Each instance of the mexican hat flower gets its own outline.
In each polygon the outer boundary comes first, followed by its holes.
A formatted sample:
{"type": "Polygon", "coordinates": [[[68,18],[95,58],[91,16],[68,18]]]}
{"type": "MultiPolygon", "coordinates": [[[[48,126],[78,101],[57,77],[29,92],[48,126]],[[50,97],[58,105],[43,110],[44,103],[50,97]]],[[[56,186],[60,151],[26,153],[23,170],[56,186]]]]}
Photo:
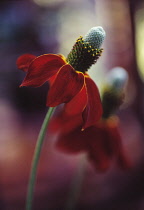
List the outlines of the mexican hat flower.
{"type": "Polygon", "coordinates": [[[50,124],[49,129],[53,134],[57,132],[57,138],[56,147],[60,150],[66,153],[75,154],[82,152],[87,153],[88,158],[93,164],[96,169],[100,171],[104,171],[108,169],[113,161],[115,160],[119,167],[125,169],[129,168],[131,164],[128,157],[126,156],[123,145],[121,135],[119,129],[119,119],[114,113],[119,107],[123,103],[124,95],[124,87],[127,81],[128,76],[125,70],[119,67],[112,70],[107,77],[107,81],[104,89],[102,95],[103,115],[101,119],[92,126],[88,127],[83,131],[81,131],[82,118],[81,115],[76,115],[71,118],[65,114],[63,109],[53,118],[50,124]]]}
{"type": "Polygon", "coordinates": [[[121,169],[126,169],[130,167],[130,163],[129,159],[126,155],[119,130],[118,127],[119,121],[117,117],[110,117],[110,118],[103,120],[101,120],[94,125],[96,126],[92,126],[88,128],[83,131],[81,131],[80,126],[69,132],[61,132],[58,136],[56,144],[56,148],[65,153],[70,154],[77,154],[82,152],[87,153],[87,156],[89,160],[93,165],[95,169],[102,172],[106,171],[111,165],[114,161],[121,169]]]}
{"type": "Polygon", "coordinates": [[[66,59],[63,55],[49,54],[45,54],[37,57],[33,55],[29,54],[22,55],[18,58],[17,63],[18,68],[26,72],[26,76],[21,85],[19,86],[27,86],[38,87],[42,85],[46,82],[49,82],[50,86],[48,93],[46,105],[50,107],[54,107],[62,103],[65,103],[65,112],[69,115],[74,115],[81,114],[83,121],[82,128],[84,129],[92,125],[99,120],[102,114],[102,107],[99,92],[97,86],[87,73],[87,71],[91,66],[92,64],[96,63],[97,59],[101,56],[103,49],[100,48],[104,40],[105,36],[105,32],[102,27],[93,27],[86,35],[83,39],[82,35],[78,38],[72,49],[66,59]]]}

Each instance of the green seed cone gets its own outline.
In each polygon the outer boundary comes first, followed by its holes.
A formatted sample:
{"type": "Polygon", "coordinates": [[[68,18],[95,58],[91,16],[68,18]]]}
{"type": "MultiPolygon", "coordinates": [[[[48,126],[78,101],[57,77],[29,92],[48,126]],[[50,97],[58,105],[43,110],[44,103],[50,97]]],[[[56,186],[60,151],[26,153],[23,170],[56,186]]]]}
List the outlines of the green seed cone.
{"type": "Polygon", "coordinates": [[[82,36],[79,37],[67,57],[67,61],[75,70],[80,71],[84,73],[90,68],[92,64],[96,63],[97,59],[101,56],[103,49],[101,49],[99,48],[104,40],[105,34],[104,29],[103,31],[102,27],[93,27],[86,35],[84,40],[82,36]]]}

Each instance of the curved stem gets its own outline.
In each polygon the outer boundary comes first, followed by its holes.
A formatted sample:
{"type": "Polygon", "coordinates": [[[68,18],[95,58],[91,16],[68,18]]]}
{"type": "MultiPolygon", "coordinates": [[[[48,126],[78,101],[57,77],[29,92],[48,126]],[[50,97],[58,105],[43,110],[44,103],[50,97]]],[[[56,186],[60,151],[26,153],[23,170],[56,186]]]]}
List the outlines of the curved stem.
{"type": "Polygon", "coordinates": [[[26,204],[26,210],[31,210],[32,208],[32,203],[34,195],[34,190],[36,178],[38,165],[39,160],[41,151],[43,145],[44,139],[46,132],[48,124],[53,112],[54,112],[55,107],[50,107],[46,115],[41,128],[37,141],[35,149],[33,158],[32,163],[31,169],[29,182],[28,187],[27,197],[26,204]]]}
{"type": "Polygon", "coordinates": [[[71,184],[71,187],[67,202],[66,203],[65,210],[75,210],[76,208],[76,204],[78,200],[80,195],[81,189],[83,182],[86,170],[86,164],[87,162],[86,155],[82,155],[82,158],[81,156],[80,161],[78,165],[78,168],[75,174],[71,184]]]}

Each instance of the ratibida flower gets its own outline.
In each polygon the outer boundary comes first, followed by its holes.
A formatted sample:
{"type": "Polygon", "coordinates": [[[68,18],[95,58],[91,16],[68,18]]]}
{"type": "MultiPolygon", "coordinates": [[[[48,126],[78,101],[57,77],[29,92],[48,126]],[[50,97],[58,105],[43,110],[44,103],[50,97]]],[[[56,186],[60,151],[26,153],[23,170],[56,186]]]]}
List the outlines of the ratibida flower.
{"type": "MultiPolygon", "coordinates": [[[[92,126],[88,128],[83,131],[81,131],[80,126],[74,129],[69,132],[60,132],[57,138],[56,147],[59,150],[65,153],[70,154],[77,154],[83,152],[87,153],[87,156],[90,162],[93,164],[94,168],[101,172],[103,172],[107,170],[112,164],[114,161],[121,169],[126,169],[130,167],[130,162],[128,158],[125,153],[121,137],[118,126],[119,125],[119,121],[117,117],[110,117],[110,118],[103,120],[101,120],[94,125],[96,126],[92,126]]],[[[69,121],[69,127],[73,126],[72,121],[69,121]]],[[[65,129],[66,127],[67,125],[65,125],[65,129]]],[[[68,124],[68,120],[67,123],[68,124]]]]}
{"type": "Polygon", "coordinates": [[[49,54],[45,54],[37,57],[33,55],[29,54],[22,55],[18,58],[17,63],[18,68],[26,72],[26,76],[24,80],[20,86],[27,86],[38,87],[42,85],[46,82],[49,82],[50,86],[48,93],[46,105],[50,107],[54,107],[62,103],[65,103],[65,112],[69,115],[76,115],[80,113],[82,114],[83,123],[82,124],[82,128],[84,129],[92,125],[101,118],[102,112],[102,107],[98,88],[94,82],[87,73],[87,69],[88,70],[92,64],[96,63],[97,59],[101,56],[103,49],[100,48],[104,40],[105,36],[105,32],[102,27],[93,27],[86,35],[83,39],[82,35],[78,38],[72,49],[66,59],[63,55],[49,54]]]}
{"type": "MultiPolygon", "coordinates": [[[[46,104],[49,108],[42,125],[37,141],[34,153],[30,175],[26,204],[26,209],[28,210],[32,209],[32,204],[38,164],[42,147],[49,122],[52,115],[54,111],[56,106],[64,103],[64,109],[65,115],[72,119],[73,117],[78,115],[82,119],[81,128],[79,129],[84,129],[93,125],[101,118],[102,114],[102,106],[101,102],[98,88],[94,82],[87,73],[87,71],[92,64],[96,63],[97,59],[101,56],[103,49],[100,48],[104,40],[105,36],[105,32],[102,27],[94,27],[88,32],[84,38],[80,36],[77,40],[72,49],[66,59],[63,55],[49,54],[45,54],[37,57],[34,55],[29,54],[25,54],[21,56],[17,59],[17,64],[18,68],[26,72],[26,76],[22,83],[19,87],[25,86],[38,87],[42,85],[46,82],[49,82],[49,89],[46,104]]],[[[79,123],[79,117],[75,122],[76,127],[79,123]]]]}

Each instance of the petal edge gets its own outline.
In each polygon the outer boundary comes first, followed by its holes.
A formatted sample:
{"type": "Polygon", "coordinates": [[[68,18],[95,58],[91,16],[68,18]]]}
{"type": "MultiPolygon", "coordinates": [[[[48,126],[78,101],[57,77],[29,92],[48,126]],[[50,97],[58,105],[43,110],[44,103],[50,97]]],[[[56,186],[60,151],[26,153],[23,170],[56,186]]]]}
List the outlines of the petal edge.
{"type": "Polygon", "coordinates": [[[27,72],[30,64],[36,57],[35,55],[29,54],[24,54],[22,55],[17,59],[16,64],[18,68],[19,69],[25,72],[27,72]]]}
{"type": "Polygon", "coordinates": [[[28,72],[24,80],[21,85],[22,86],[29,86],[38,87],[42,85],[51,77],[55,74],[56,74],[59,69],[64,65],[65,65],[65,61],[59,56],[54,54],[46,54],[39,56],[33,60],[30,64],[29,69],[28,67],[28,72]]]}
{"type": "Polygon", "coordinates": [[[94,82],[90,77],[86,76],[85,79],[87,90],[88,98],[88,102],[86,107],[83,112],[82,116],[83,116],[84,123],[83,128],[84,129],[91,126],[95,125],[97,121],[101,118],[103,110],[102,107],[100,96],[98,88],[94,82]]]}
{"type": "Polygon", "coordinates": [[[71,65],[67,64],[63,66],[62,66],[58,73],[56,78],[48,93],[47,102],[47,106],[53,107],[58,105],[62,103],[68,103],[82,88],[84,84],[84,77],[83,73],[79,72],[76,72],[71,65]]]}

